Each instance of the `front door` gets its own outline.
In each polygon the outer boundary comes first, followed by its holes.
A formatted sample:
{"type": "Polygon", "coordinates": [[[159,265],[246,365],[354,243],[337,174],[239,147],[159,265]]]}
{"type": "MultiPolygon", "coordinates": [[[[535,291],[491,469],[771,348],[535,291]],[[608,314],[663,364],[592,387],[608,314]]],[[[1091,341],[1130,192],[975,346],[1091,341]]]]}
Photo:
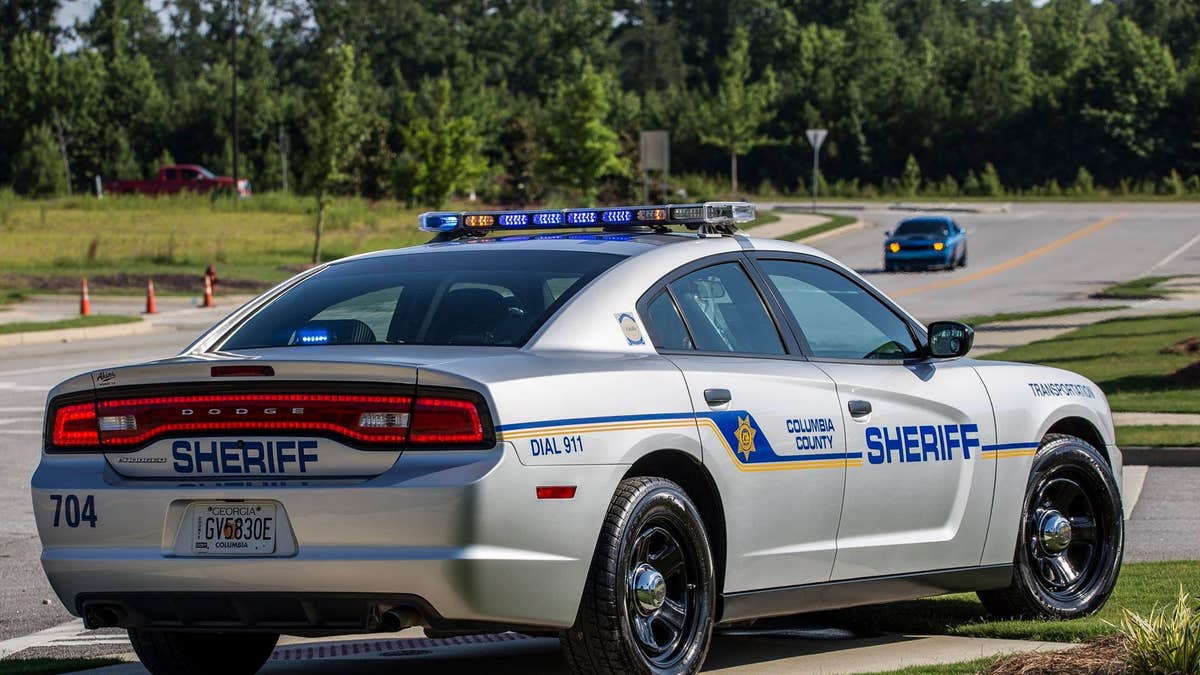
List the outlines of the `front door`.
{"type": "Polygon", "coordinates": [[[817,367],[792,353],[796,345],[782,336],[741,262],[731,260],[681,273],[642,306],[655,347],[680,368],[685,376],[700,430],[704,462],[722,494],[727,538],[725,593],[823,582],[831,578],[847,461],[837,393],[832,380],[817,367]]]}
{"type": "Polygon", "coordinates": [[[861,464],[848,470],[833,579],[848,579],[975,566],[980,563],[990,517],[996,464],[985,457],[984,448],[995,444],[995,425],[988,393],[968,360],[927,360],[912,325],[862,285],[841,272],[814,261],[763,259],[759,264],[792,315],[812,361],[835,381],[850,454],[863,456],[861,464]]]}

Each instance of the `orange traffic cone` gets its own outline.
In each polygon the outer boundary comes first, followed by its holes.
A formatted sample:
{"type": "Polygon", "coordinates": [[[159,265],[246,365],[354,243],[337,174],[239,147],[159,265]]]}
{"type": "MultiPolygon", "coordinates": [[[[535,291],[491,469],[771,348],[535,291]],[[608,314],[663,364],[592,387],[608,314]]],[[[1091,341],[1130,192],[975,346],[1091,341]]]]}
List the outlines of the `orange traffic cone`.
{"type": "Polygon", "coordinates": [[[204,278],[204,292],[203,301],[200,307],[209,308],[214,307],[212,279],[207,273],[204,278]]]}
{"type": "Polygon", "coordinates": [[[91,313],[90,302],[87,279],[86,277],[82,279],[80,306],[80,314],[83,316],[89,316],[91,313]]]}
{"type": "Polygon", "coordinates": [[[152,280],[148,279],[147,281],[146,298],[146,303],[145,314],[157,314],[156,301],[154,287],[152,280]]]}

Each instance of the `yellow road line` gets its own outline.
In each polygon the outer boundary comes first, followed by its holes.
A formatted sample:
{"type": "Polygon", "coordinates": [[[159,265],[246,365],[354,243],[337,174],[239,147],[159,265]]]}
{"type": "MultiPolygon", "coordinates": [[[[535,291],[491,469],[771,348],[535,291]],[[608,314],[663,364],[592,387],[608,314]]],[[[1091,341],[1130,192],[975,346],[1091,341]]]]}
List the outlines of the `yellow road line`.
{"type": "Polygon", "coordinates": [[[1123,216],[1116,215],[1105,218],[1021,255],[965,276],[951,278],[924,285],[888,293],[889,297],[901,297],[928,291],[949,288],[987,278],[1032,261],[1079,239],[1094,233],[1118,221],[1123,216]]]}

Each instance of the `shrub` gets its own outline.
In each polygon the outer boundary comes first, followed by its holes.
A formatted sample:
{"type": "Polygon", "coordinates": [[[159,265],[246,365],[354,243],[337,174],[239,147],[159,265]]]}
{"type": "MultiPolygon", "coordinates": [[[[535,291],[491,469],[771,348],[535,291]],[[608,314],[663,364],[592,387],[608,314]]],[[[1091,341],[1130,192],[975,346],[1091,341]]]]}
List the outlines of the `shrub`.
{"type": "Polygon", "coordinates": [[[983,172],[979,178],[980,192],[983,196],[995,197],[1005,195],[1005,189],[1003,185],[996,169],[992,163],[989,162],[985,164],[983,172]]]}
{"type": "Polygon", "coordinates": [[[1080,166],[1078,170],[1073,184],[1071,187],[1071,193],[1077,195],[1088,195],[1094,192],[1095,188],[1094,178],[1090,172],[1085,167],[1080,166]]]}
{"type": "Polygon", "coordinates": [[[1169,173],[1163,180],[1162,190],[1163,194],[1174,196],[1180,196],[1185,195],[1187,191],[1183,179],[1176,170],[1172,169],[1169,173]]]}
{"type": "Polygon", "coordinates": [[[1174,606],[1154,609],[1145,617],[1125,609],[1120,629],[1126,639],[1127,660],[1134,672],[1150,675],[1200,675],[1200,612],[1188,594],[1184,592],[1181,584],[1178,598],[1174,606]]]}

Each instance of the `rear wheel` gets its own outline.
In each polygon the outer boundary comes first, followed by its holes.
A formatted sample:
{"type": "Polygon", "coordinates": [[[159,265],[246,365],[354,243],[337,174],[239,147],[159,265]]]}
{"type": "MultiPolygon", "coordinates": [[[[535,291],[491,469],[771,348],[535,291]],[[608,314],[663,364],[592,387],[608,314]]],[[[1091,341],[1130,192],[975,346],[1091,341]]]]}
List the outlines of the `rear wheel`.
{"type": "Polygon", "coordinates": [[[958,264],[959,268],[965,268],[967,264],[967,248],[965,244],[963,246],[961,255],[958,264]]]}
{"type": "Polygon", "coordinates": [[[696,673],[703,663],[711,638],[715,601],[713,563],[708,538],[695,506],[679,486],[665,479],[640,477],[622,480],[609,508],[574,626],[560,636],[565,656],[574,672],[590,674],[627,673],[696,673]]]}
{"type": "Polygon", "coordinates": [[[260,633],[193,633],[136,629],[129,629],[129,636],[133,647],[143,666],[154,675],[252,675],[258,672],[270,657],[278,640],[278,634],[260,633]]]}
{"type": "Polygon", "coordinates": [[[1106,602],[1116,583],[1123,554],[1124,528],[1121,500],[1109,466],[1094,447],[1077,437],[1052,434],[1047,436],[1035,459],[1027,487],[1014,562],[1013,580],[1008,588],[981,592],[978,596],[990,613],[1003,617],[1070,619],[1089,615],[1099,610],[1106,602]]]}

